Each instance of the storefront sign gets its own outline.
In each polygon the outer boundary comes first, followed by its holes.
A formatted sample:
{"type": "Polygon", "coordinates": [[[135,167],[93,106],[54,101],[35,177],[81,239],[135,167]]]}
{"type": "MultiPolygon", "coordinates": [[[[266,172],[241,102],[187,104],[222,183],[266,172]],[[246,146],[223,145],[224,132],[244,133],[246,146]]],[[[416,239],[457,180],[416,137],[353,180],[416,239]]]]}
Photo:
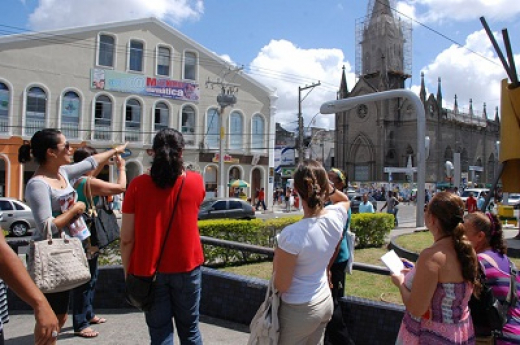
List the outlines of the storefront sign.
{"type": "MultiPolygon", "coordinates": [[[[225,154],[224,157],[224,162],[227,163],[239,163],[240,161],[238,158],[234,158],[230,155],[229,154],[225,154]]],[[[212,161],[216,163],[220,161],[219,159],[220,155],[217,153],[216,153],[213,158],[212,161]]]]}
{"type": "Polygon", "coordinates": [[[147,96],[152,96],[189,101],[198,101],[200,96],[199,93],[199,85],[195,83],[190,83],[163,78],[147,77],[143,75],[139,75],[102,69],[91,69],[91,88],[101,90],[129,93],[147,96]]]}

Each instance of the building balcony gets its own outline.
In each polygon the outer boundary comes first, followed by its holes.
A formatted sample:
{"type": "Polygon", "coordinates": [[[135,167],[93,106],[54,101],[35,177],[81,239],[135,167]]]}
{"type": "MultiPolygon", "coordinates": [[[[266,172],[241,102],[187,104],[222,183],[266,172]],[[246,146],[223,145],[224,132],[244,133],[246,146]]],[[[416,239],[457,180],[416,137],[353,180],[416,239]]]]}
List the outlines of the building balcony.
{"type": "Polygon", "coordinates": [[[9,122],[8,117],[2,117],[4,116],[0,117],[0,132],[6,134],[10,132],[9,127],[9,122]]]}
{"type": "Polygon", "coordinates": [[[76,122],[62,122],[61,126],[61,130],[63,134],[64,134],[66,138],[76,139],[80,138],[79,131],[79,124],[76,122]]]}
{"type": "Polygon", "coordinates": [[[140,128],[131,127],[127,127],[126,129],[125,127],[125,131],[124,135],[125,139],[124,141],[133,142],[138,142],[140,139],[140,128]]]}
{"type": "Polygon", "coordinates": [[[112,137],[111,125],[106,125],[96,124],[94,128],[94,133],[93,140],[110,141],[112,137]]]}
{"type": "Polygon", "coordinates": [[[26,121],[24,130],[23,134],[27,136],[31,136],[33,135],[38,131],[45,128],[45,119],[35,119],[27,118],[26,121]]]}

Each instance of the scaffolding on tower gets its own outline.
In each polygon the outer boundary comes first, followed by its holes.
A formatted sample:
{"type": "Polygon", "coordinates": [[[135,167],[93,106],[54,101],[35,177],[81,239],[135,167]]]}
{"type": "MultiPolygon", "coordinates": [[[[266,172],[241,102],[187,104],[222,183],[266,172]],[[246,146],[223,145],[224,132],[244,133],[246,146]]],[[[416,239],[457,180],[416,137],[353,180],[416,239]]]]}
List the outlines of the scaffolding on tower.
{"type": "MultiPolygon", "coordinates": [[[[412,72],[412,22],[411,18],[402,15],[396,11],[396,0],[390,0],[386,1],[378,0],[369,0],[367,7],[367,16],[356,19],[355,29],[356,47],[356,60],[355,67],[356,79],[366,74],[363,70],[363,49],[362,44],[365,39],[365,36],[373,15],[374,8],[376,1],[381,4],[388,3],[390,12],[392,13],[393,18],[391,19],[398,28],[404,40],[403,45],[403,66],[397,70],[390,68],[388,72],[410,76],[412,72]]],[[[381,26],[385,24],[385,22],[381,20],[372,23],[372,25],[379,25],[377,32],[381,32],[381,26]]]]}

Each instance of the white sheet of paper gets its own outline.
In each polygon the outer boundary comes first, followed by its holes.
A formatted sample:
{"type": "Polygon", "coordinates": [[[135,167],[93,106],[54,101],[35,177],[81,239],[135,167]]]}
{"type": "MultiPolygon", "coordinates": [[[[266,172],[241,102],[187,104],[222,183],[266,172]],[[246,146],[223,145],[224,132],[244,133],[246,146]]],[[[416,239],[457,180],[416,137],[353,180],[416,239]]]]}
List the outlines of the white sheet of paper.
{"type": "Polygon", "coordinates": [[[400,274],[401,272],[404,268],[404,264],[395,252],[394,250],[390,250],[390,251],[383,255],[381,258],[382,261],[393,274],[400,274]]]}

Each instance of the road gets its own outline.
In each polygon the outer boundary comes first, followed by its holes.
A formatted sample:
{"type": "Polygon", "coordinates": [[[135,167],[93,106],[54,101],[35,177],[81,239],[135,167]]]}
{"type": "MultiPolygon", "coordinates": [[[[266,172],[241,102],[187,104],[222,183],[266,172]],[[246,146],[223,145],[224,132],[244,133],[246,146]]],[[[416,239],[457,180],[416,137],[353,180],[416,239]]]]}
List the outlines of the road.
{"type": "MultiPolygon", "coordinates": [[[[304,213],[300,210],[294,210],[294,209],[290,212],[285,212],[285,207],[282,205],[276,205],[265,211],[256,211],[256,217],[260,219],[266,219],[279,218],[293,216],[304,213]]],[[[415,224],[416,216],[416,206],[412,203],[403,202],[399,204],[398,219],[400,224],[410,223],[411,224],[415,224]]],[[[377,204],[378,206],[377,211],[379,212],[380,208],[384,205],[384,202],[378,200],[377,204]]],[[[520,210],[514,210],[515,216],[520,218],[520,210]]],[[[30,236],[16,238],[19,239],[30,239],[30,236]]],[[[121,220],[119,216],[118,221],[119,225],[121,225],[121,220]]]]}

